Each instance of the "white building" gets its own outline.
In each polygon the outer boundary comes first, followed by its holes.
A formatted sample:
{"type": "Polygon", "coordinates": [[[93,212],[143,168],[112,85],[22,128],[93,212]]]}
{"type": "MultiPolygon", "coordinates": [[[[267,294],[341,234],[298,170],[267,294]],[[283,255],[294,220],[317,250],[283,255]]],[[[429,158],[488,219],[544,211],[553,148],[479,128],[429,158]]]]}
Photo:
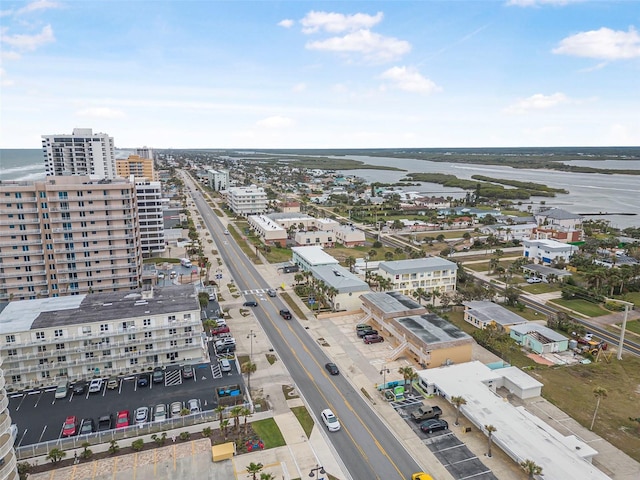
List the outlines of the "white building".
{"type": "Polygon", "coordinates": [[[537,226],[535,223],[527,223],[523,224],[518,224],[506,225],[502,224],[490,225],[480,227],[480,232],[489,235],[494,235],[498,240],[503,241],[530,239],[537,226]]]}
{"type": "Polygon", "coordinates": [[[71,134],[42,135],[42,146],[45,159],[46,175],[89,175],[93,177],[111,179],[116,177],[115,147],[113,138],[104,133],[93,133],[92,129],[80,128],[75,128],[71,134]]]}
{"type": "Polygon", "coordinates": [[[499,305],[488,301],[467,301],[462,303],[465,307],[464,314],[464,320],[479,329],[485,329],[490,326],[494,326],[500,331],[508,332],[512,326],[527,323],[528,321],[522,317],[499,305]]]}
{"type": "Polygon", "coordinates": [[[153,160],[153,149],[145,146],[141,148],[136,148],[136,155],[144,159],[148,159],[153,160]]]}
{"type": "MultiPolygon", "coordinates": [[[[18,480],[17,463],[14,448],[14,443],[16,440],[15,434],[12,430],[12,421],[9,410],[9,401],[5,387],[5,377],[2,369],[0,369],[0,457],[1,461],[0,466],[0,480],[18,480]]],[[[3,361],[2,355],[0,355],[0,367],[2,367],[3,361]]]]}
{"type": "Polygon", "coordinates": [[[4,372],[7,382],[15,389],[57,384],[62,377],[73,380],[96,376],[132,373],[167,364],[196,363],[208,360],[207,346],[202,335],[203,331],[197,294],[192,285],[176,286],[135,291],[71,296],[10,302],[2,306],[0,312],[0,353],[4,360],[4,372]]]}
{"type": "Polygon", "coordinates": [[[301,270],[306,271],[312,271],[312,267],[323,266],[339,266],[339,261],[330,255],[323,251],[322,247],[318,246],[302,246],[300,247],[292,247],[292,262],[300,267],[301,270]]]}
{"type": "Polygon", "coordinates": [[[312,267],[311,270],[313,277],[321,281],[328,287],[328,299],[331,304],[334,311],[350,311],[359,310],[362,304],[360,298],[362,294],[371,292],[369,285],[353,274],[339,265],[323,265],[312,267]]]}
{"type": "Polygon", "coordinates": [[[277,244],[285,248],[288,235],[285,229],[265,215],[251,215],[247,217],[249,226],[262,241],[266,244],[277,244]]]}
{"type": "Polygon", "coordinates": [[[229,172],[226,170],[215,170],[211,169],[207,171],[209,186],[215,191],[225,191],[229,189],[229,172]]]}
{"type": "Polygon", "coordinates": [[[228,205],[235,215],[242,216],[254,215],[258,214],[265,213],[267,208],[267,194],[263,188],[253,185],[248,187],[233,187],[228,190],[227,199],[228,205]]]}
{"type": "Polygon", "coordinates": [[[522,239],[523,249],[523,256],[537,263],[546,264],[550,264],[562,259],[563,261],[568,262],[573,253],[579,250],[577,246],[559,242],[552,240],[530,240],[522,239]]]}
{"type": "Polygon", "coordinates": [[[377,273],[384,278],[391,280],[392,284],[391,290],[410,296],[416,289],[421,289],[430,294],[436,291],[442,293],[456,291],[457,271],[458,267],[456,263],[437,257],[429,257],[425,258],[394,261],[386,261],[379,264],[377,273]]]}
{"type": "Polygon", "coordinates": [[[562,209],[556,208],[552,208],[550,209],[541,211],[535,214],[535,218],[539,226],[554,227],[566,230],[581,230],[583,217],[581,215],[572,213],[562,209]]]}
{"type": "Polygon", "coordinates": [[[136,182],[136,193],[138,208],[138,217],[139,223],[141,248],[143,256],[148,257],[155,253],[165,252],[166,243],[164,230],[163,207],[161,184],[160,182],[154,182],[144,181],[142,182],[136,182]]]}

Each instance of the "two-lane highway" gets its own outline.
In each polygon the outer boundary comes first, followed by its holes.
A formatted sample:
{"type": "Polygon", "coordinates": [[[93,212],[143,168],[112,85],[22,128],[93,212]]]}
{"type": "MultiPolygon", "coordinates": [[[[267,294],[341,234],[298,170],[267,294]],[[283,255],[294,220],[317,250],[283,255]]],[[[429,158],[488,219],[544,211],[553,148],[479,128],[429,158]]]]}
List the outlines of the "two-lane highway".
{"type": "MultiPolygon", "coordinates": [[[[286,306],[278,297],[259,302],[254,312],[274,348],[287,368],[297,387],[316,419],[320,418],[320,411],[330,407],[338,417],[342,425],[341,431],[327,434],[348,474],[355,480],[397,480],[410,478],[412,473],[428,467],[420,467],[399,441],[370,407],[365,400],[342,375],[329,376],[323,366],[329,360],[324,352],[297,320],[286,321],[279,316],[278,310],[286,306]]],[[[232,239],[225,243],[224,227],[200,193],[193,193],[194,200],[209,230],[216,241],[221,256],[232,274],[239,289],[246,290],[270,287],[232,239]]],[[[185,177],[185,184],[195,192],[196,188],[189,177],[185,177]]]]}

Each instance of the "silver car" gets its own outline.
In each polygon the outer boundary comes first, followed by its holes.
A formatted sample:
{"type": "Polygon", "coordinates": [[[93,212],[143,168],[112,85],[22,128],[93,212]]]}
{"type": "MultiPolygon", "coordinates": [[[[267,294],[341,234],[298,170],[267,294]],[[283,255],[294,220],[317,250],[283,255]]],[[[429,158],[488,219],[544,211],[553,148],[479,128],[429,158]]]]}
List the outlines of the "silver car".
{"type": "Polygon", "coordinates": [[[181,416],[181,412],[183,408],[182,402],[176,401],[177,402],[172,402],[170,405],[170,412],[171,418],[173,418],[181,416]]]}
{"type": "Polygon", "coordinates": [[[189,410],[191,414],[198,413],[201,411],[200,405],[200,401],[197,399],[190,399],[187,403],[187,407],[189,410]]]}
{"type": "Polygon", "coordinates": [[[149,408],[147,407],[140,407],[136,409],[135,414],[135,423],[139,424],[148,422],[149,412],[149,408]]]}
{"type": "Polygon", "coordinates": [[[167,406],[164,404],[159,404],[155,406],[154,411],[154,421],[163,421],[167,419],[167,406]]]}

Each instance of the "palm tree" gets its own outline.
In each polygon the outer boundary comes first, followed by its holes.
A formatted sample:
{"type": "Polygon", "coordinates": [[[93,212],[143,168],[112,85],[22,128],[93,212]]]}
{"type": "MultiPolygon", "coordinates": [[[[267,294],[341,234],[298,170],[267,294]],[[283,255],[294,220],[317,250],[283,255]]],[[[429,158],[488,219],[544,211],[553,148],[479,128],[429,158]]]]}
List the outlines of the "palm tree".
{"type": "Polygon", "coordinates": [[[241,416],[243,416],[244,422],[243,429],[244,427],[244,434],[247,435],[248,427],[248,419],[252,414],[251,410],[247,407],[243,407],[240,413],[241,416]]]}
{"type": "Polygon", "coordinates": [[[541,475],[543,469],[532,460],[527,459],[527,460],[520,462],[520,466],[524,469],[528,476],[528,480],[533,480],[535,475],[541,475]]]}
{"type": "Polygon", "coordinates": [[[222,415],[226,408],[226,407],[222,405],[218,405],[218,407],[216,407],[214,411],[215,411],[218,416],[218,421],[221,422],[222,420],[222,415]]]}
{"type": "MultiPolygon", "coordinates": [[[[250,361],[247,361],[241,365],[241,369],[242,373],[247,374],[247,389],[250,390],[250,383],[251,374],[256,372],[257,368],[256,364],[250,361]]],[[[250,391],[248,392],[250,395],[250,391]]]]}
{"type": "Polygon", "coordinates": [[[459,425],[459,421],[460,406],[465,405],[467,402],[465,398],[461,396],[454,396],[452,397],[451,398],[451,402],[456,408],[456,415],[454,424],[459,425]]]}
{"type": "Polygon", "coordinates": [[[257,474],[261,472],[264,467],[262,463],[257,463],[251,462],[246,468],[247,473],[252,477],[252,480],[257,480],[257,474]]]}
{"type": "Polygon", "coordinates": [[[406,391],[406,384],[412,380],[415,373],[412,367],[410,366],[406,366],[408,367],[401,367],[398,369],[398,373],[402,375],[404,380],[405,389],[406,391]]]}
{"type": "Polygon", "coordinates": [[[596,386],[593,390],[593,394],[596,399],[596,406],[592,420],[590,428],[590,430],[592,430],[596,419],[597,413],[601,399],[606,398],[608,393],[606,389],[604,387],[596,386]]]}
{"type": "Polygon", "coordinates": [[[239,431],[240,422],[239,419],[241,412],[244,407],[240,406],[234,406],[231,410],[230,414],[233,418],[234,422],[234,429],[236,432],[239,431]]]}
{"type": "Polygon", "coordinates": [[[353,267],[355,266],[356,262],[356,261],[355,257],[351,256],[349,256],[345,261],[345,263],[350,272],[353,272],[353,267]]]}
{"type": "Polygon", "coordinates": [[[492,457],[491,449],[492,443],[492,434],[497,431],[497,428],[490,424],[491,425],[485,425],[485,430],[487,431],[488,435],[488,451],[487,455],[488,457],[492,457]]]}
{"type": "Polygon", "coordinates": [[[274,474],[268,473],[261,473],[260,476],[260,480],[276,480],[276,478],[274,474]]]}
{"type": "Polygon", "coordinates": [[[220,422],[220,429],[221,429],[225,440],[227,440],[228,434],[228,430],[230,423],[231,422],[227,419],[225,419],[220,422]]]}

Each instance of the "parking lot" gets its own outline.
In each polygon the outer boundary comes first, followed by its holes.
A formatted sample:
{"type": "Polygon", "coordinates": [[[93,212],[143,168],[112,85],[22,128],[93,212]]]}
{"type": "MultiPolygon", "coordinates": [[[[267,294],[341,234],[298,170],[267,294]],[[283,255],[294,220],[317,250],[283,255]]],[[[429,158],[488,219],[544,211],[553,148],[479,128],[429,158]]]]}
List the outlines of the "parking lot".
{"type": "Polygon", "coordinates": [[[222,373],[216,356],[212,356],[212,362],[194,365],[194,378],[183,378],[180,365],[166,367],[163,383],[150,383],[146,386],[138,386],[138,378],[142,375],[150,375],[151,371],[119,378],[119,384],[117,389],[110,390],[106,388],[106,377],[100,392],[75,395],[71,388],[65,399],[55,399],[55,386],[38,390],[9,393],[9,408],[12,419],[19,429],[15,446],[23,446],[57,439],[61,437],[63,424],[67,416],[76,416],[79,423],[86,418],[92,418],[97,425],[99,417],[111,414],[115,417],[118,411],[128,410],[130,414],[130,422],[134,422],[134,413],[137,408],[145,406],[152,410],[158,403],[167,405],[173,402],[186,402],[191,399],[198,399],[202,410],[214,410],[217,406],[214,394],[214,388],[234,384],[244,385],[242,376],[238,371],[235,361],[231,361],[231,371],[222,373]]]}

